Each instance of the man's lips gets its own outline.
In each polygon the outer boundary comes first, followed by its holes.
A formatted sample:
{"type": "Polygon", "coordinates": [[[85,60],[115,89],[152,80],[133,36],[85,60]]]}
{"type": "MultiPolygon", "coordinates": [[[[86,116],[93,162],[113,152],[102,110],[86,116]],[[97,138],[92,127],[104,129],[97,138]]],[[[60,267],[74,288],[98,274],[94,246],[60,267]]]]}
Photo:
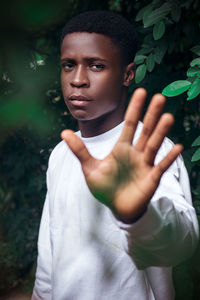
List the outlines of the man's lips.
{"type": "Polygon", "coordinates": [[[91,100],[91,99],[85,96],[81,95],[72,95],[69,97],[68,98],[72,105],[76,106],[80,106],[78,107],[82,106],[83,107],[87,105],[91,100]]]}
{"type": "Polygon", "coordinates": [[[71,101],[91,101],[91,99],[85,96],[81,95],[71,95],[68,99],[71,101]]]}

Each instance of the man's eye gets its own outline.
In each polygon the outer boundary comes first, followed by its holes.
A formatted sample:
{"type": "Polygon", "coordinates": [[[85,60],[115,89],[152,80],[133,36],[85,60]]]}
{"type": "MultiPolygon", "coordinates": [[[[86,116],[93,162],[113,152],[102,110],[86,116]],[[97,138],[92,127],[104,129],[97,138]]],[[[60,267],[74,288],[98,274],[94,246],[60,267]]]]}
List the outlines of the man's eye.
{"type": "Polygon", "coordinates": [[[67,64],[63,64],[62,66],[64,70],[68,71],[72,70],[73,66],[73,64],[69,63],[67,64]]]}
{"type": "Polygon", "coordinates": [[[92,70],[99,71],[103,70],[105,67],[104,65],[100,64],[94,64],[91,66],[92,70]]]}

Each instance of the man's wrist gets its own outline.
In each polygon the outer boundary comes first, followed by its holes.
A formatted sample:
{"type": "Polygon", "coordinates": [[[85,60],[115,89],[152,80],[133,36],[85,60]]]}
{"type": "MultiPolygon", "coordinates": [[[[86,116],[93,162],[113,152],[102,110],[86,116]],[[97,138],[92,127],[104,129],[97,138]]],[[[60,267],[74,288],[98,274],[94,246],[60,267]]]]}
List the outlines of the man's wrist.
{"type": "Polygon", "coordinates": [[[126,224],[131,224],[136,222],[146,213],[147,209],[147,207],[137,216],[131,217],[131,216],[129,217],[120,215],[115,211],[113,211],[114,214],[117,219],[122,222],[126,224]]]}

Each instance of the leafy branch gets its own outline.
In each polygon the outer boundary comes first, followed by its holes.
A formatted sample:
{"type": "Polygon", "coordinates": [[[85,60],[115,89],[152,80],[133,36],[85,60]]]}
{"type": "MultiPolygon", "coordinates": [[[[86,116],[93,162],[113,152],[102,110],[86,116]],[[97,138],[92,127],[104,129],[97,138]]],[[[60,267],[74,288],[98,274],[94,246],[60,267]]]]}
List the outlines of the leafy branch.
{"type": "MultiPolygon", "coordinates": [[[[135,81],[138,85],[145,77],[147,72],[152,72],[157,64],[161,64],[166,54],[171,55],[176,52],[178,45],[180,48],[180,52],[183,52],[185,47],[187,49],[188,44],[183,37],[184,30],[178,24],[184,16],[184,10],[188,10],[195,11],[198,16],[200,13],[200,9],[196,0],[177,1],[164,1],[155,0],[141,9],[140,9],[136,16],[136,21],[143,21],[143,32],[145,35],[144,41],[141,46],[140,50],[136,53],[135,62],[137,66],[135,81]],[[171,29],[175,30],[173,36],[171,29]],[[175,40],[178,35],[180,40],[175,40]],[[179,35],[175,33],[179,31],[179,35]]],[[[165,87],[162,92],[165,96],[170,97],[177,96],[187,91],[187,100],[192,100],[200,95],[200,45],[195,45],[190,50],[198,57],[193,58],[187,71],[187,80],[176,80],[165,87]]],[[[194,153],[191,160],[193,162],[200,160],[200,135],[191,146],[198,147],[198,148],[194,153]]],[[[188,32],[189,35],[190,30],[188,32]]]]}

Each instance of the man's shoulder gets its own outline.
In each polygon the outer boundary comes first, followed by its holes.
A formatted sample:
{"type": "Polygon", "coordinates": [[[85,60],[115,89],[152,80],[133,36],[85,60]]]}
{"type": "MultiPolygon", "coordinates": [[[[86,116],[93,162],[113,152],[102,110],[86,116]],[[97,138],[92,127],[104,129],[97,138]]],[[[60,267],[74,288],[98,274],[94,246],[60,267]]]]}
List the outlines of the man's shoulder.
{"type": "Polygon", "coordinates": [[[61,160],[62,162],[66,154],[69,150],[69,148],[65,141],[60,141],[53,149],[50,155],[49,160],[48,167],[51,169],[55,167],[61,160]]]}

